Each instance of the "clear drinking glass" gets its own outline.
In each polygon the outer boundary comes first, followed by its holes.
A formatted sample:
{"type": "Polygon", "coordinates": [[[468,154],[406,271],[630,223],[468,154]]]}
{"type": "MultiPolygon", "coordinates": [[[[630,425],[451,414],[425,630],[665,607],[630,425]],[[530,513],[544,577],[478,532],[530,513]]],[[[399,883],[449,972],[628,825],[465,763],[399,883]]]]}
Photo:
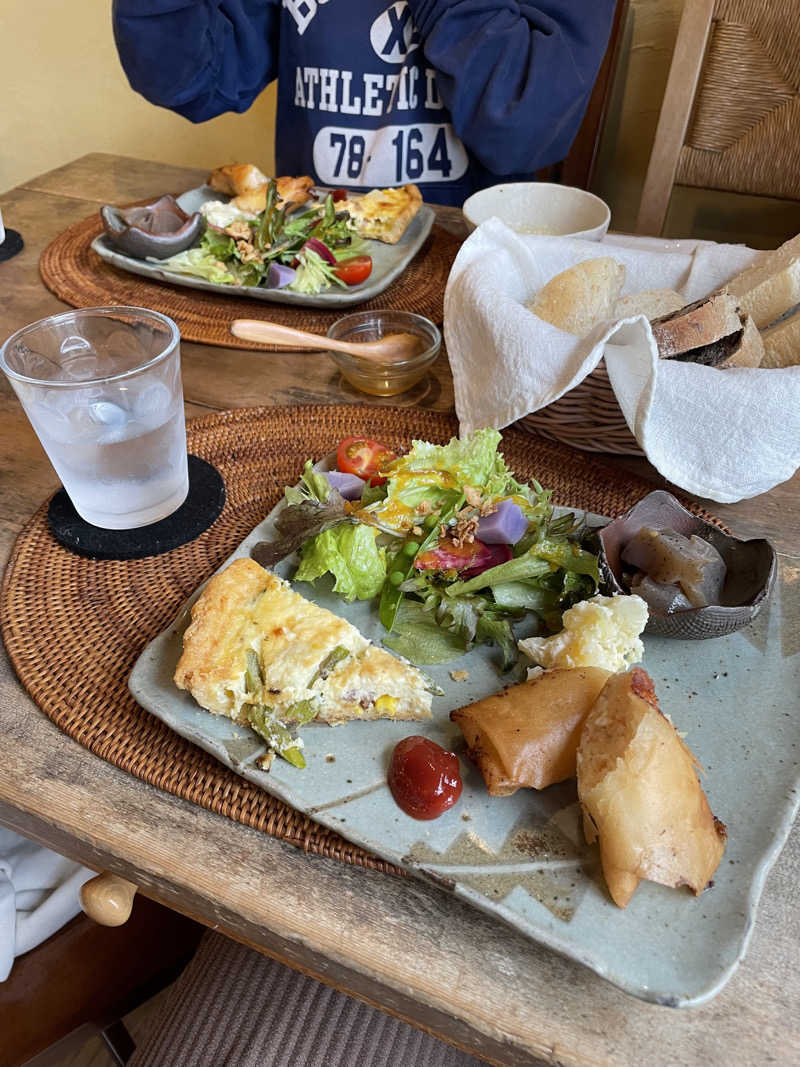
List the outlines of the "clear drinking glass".
{"type": "Polygon", "coordinates": [[[187,454],[180,363],[180,335],[175,323],[165,316],[139,307],[108,307],[73,310],[32,323],[9,338],[0,350],[0,366],[7,376],[77,512],[90,524],[107,529],[130,529],[150,524],[171,514],[184,502],[188,492],[187,454]]]}

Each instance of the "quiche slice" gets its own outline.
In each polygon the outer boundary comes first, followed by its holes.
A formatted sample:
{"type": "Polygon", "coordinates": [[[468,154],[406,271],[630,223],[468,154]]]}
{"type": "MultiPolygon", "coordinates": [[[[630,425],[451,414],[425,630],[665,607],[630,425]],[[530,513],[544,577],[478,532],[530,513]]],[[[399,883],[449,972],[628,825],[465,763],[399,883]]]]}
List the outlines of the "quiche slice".
{"type": "Polygon", "coordinates": [[[253,713],[264,709],[281,723],[306,722],[313,718],[334,724],[354,719],[392,718],[411,721],[431,717],[431,685],[418,669],[370,643],[353,625],[297,594],[290,585],[252,560],[236,560],[211,579],[191,610],[192,620],[183,637],[183,651],[174,676],[177,687],[188,691],[205,710],[254,726],[253,713]]]}
{"type": "Polygon", "coordinates": [[[361,196],[349,196],[336,204],[337,211],[346,210],[349,214],[355,230],[360,236],[392,244],[397,243],[422,205],[422,197],[417,185],[409,184],[401,187],[386,189],[375,189],[361,196]]]}

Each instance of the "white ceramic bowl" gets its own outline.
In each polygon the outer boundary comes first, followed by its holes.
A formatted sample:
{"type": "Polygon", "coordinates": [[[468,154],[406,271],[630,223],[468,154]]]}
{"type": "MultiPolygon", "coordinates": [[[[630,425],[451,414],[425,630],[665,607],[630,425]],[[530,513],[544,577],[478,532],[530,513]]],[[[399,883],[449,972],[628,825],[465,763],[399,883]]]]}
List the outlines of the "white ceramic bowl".
{"type": "Polygon", "coordinates": [[[575,237],[598,241],[606,234],[610,220],[610,210],[607,204],[597,196],[577,188],[550,183],[523,182],[497,185],[478,191],[465,201],[462,210],[470,231],[494,215],[516,232],[523,234],[537,233],[575,237]]]}

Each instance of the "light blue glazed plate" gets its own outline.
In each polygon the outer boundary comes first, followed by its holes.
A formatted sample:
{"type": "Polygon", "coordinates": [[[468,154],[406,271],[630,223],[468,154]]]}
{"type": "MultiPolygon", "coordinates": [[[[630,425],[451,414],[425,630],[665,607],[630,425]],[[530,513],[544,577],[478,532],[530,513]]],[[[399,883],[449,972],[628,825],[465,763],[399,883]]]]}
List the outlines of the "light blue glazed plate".
{"type": "MultiPolygon", "coordinates": [[[[670,1006],[698,1005],[714,996],[728,980],[746,951],[765,877],[787,837],[800,799],[800,729],[796,713],[800,679],[800,655],[781,647],[781,598],[785,588],[780,582],[752,626],[721,639],[685,642],[646,636],[645,665],[655,682],[662,709],[669,715],[707,771],[703,782],[713,812],[728,825],[728,845],[711,887],[697,899],[688,892],[642,882],[624,912],[611,902],[598,869],[598,852],[584,844],[573,781],[541,791],[523,790],[508,798],[489,798],[480,774],[465,757],[460,732],[448,719],[449,710],[491,694],[515,678],[497,673],[494,650],[481,647],[444,666],[423,668],[445,691],[435,702],[431,723],[377,722],[303,728],[307,768],[301,771],[278,759],[267,774],[254,763],[265,749],[251,731],[203,711],[172,683],[191,600],[174,624],[146,646],[130,677],[130,690],[142,706],[237,773],[360,846],[452,892],[532,938],[585,965],[625,991],[643,999],[670,1006]],[[394,744],[411,733],[421,733],[460,753],[464,790],[459,804],[433,822],[417,822],[397,808],[386,786],[386,771],[394,744]],[[466,681],[453,682],[450,670],[468,670],[466,681]]],[[[373,603],[347,604],[331,593],[298,582],[299,593],[347,619],[378,644],[383,634],[373,603]]],[[[273,535],[271,515],[246,538],[230,559],[247,555],[254,544],[273,535]]],[[[275,570],[287,578],[294,568],[286,561],[275,570]]]]}
{"type": "MultiPolygon", "coordinates": [[[[423,204],[398,242],[393,245],[371,240],[366,242],[373,260],[373,269],[368,279],[361,284],[343,289],[333,289],[314,295],[293,292],[285,289],[267,289],[262,287],[221,285],[200,278],[165,270],[157,261],[137,259],[114,250],[105,232],[92,241],[91,248],[105,261],[120,269],[154,280],[184,287],[269,302],[334,309],[363,303],[382,293],[406,268],[422,246],[429,234],[435,217],[433,209],[423,204]]],[[[179,195],[177,202],[186,213],[193,214],[205,201],[226,199],[206,185],[179,195]]]]}

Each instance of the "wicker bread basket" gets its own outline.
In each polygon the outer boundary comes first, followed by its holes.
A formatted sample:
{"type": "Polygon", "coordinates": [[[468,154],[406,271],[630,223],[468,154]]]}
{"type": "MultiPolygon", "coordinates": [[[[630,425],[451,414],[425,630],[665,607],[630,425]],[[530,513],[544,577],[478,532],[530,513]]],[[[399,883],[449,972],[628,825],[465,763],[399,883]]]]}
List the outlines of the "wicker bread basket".
{"type": "Polygon", "coordinates": [[[526,430],[584,451],[642,456],[644,454],[626,423],[610,383],[605,364],[602,359],[595,370],[573,389],[551,404],[519,420],[519,425],[526,430]]]}

